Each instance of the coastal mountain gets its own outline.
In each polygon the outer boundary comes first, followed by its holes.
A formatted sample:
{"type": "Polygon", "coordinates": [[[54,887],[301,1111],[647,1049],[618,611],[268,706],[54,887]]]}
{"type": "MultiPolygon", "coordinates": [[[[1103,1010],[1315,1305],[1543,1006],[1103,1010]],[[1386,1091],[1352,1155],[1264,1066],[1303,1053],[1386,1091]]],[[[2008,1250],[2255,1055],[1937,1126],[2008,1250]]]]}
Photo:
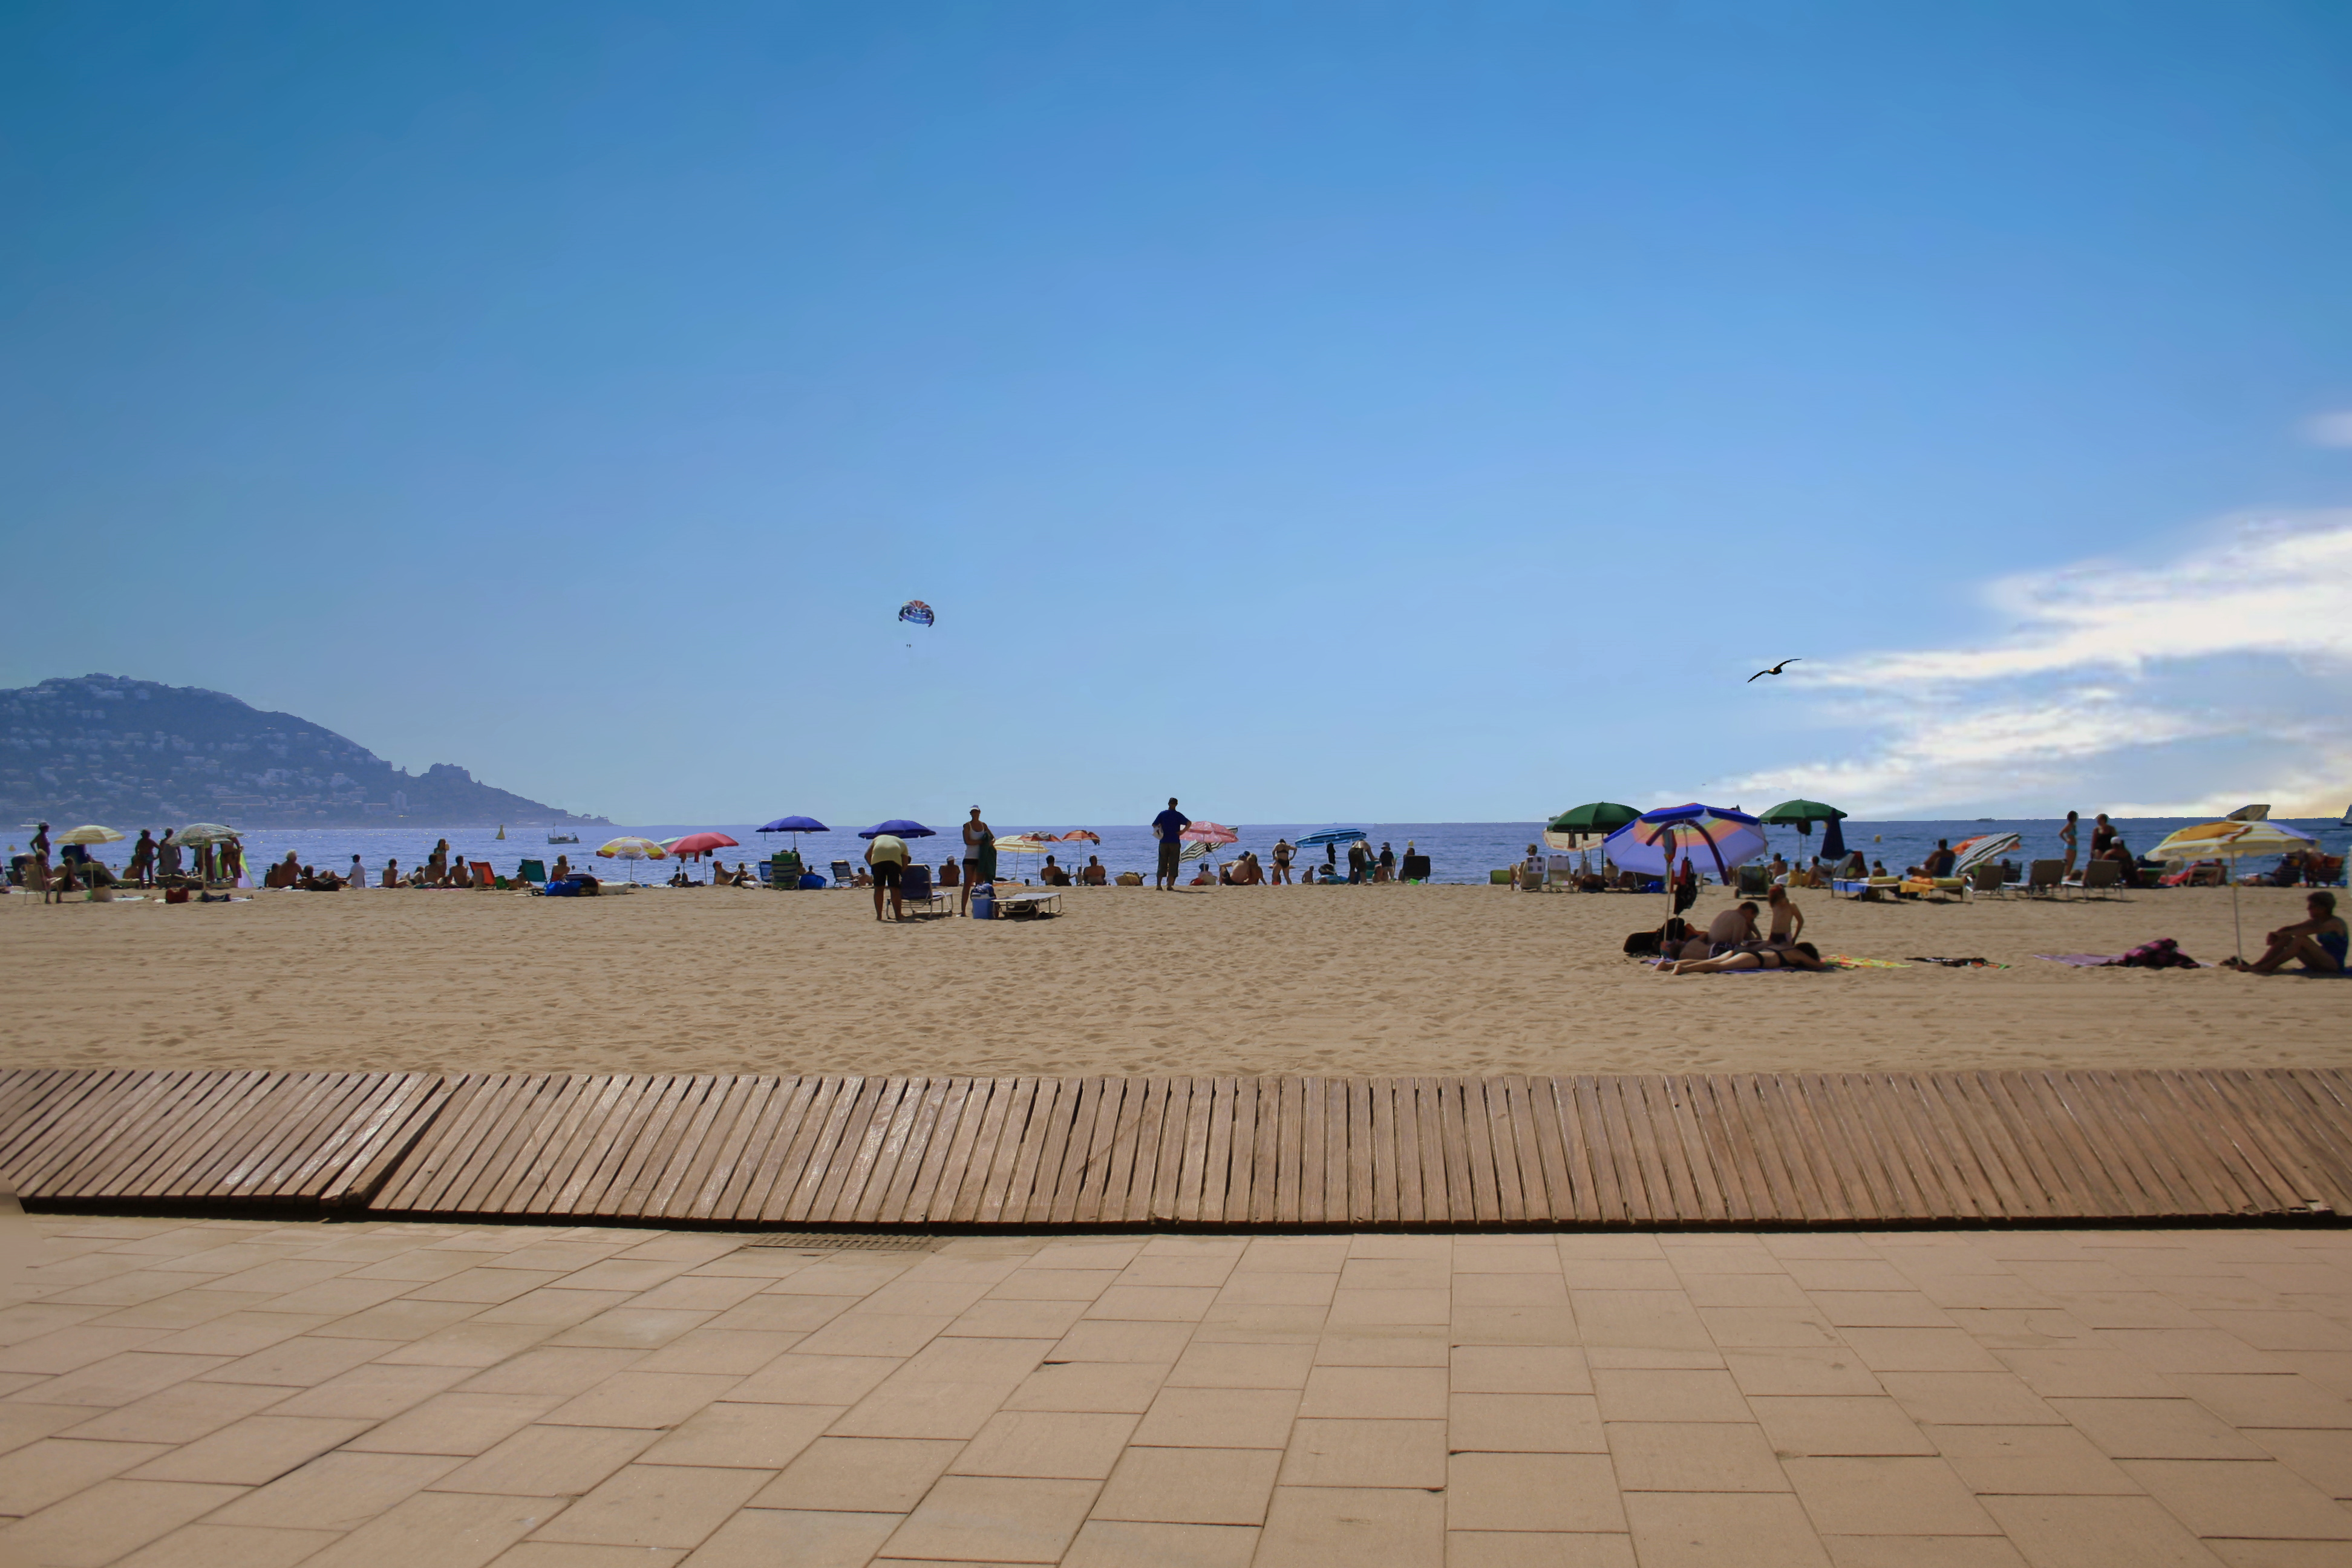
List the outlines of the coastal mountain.
{"type": "Polygon", "coordinates": [[[0,810],[11,822],[46,820],[62,826],[90,822],[132,830],[205,820],[239,827],[264,826],[341,826],[409,822],[423,825],[605,825],[606,818],[578,816],[476,781],[465,768],[439,763],[413,776],[338,733],[289,713],[263,711],[224,693],[99,674],[0,691],[0,810]]]}

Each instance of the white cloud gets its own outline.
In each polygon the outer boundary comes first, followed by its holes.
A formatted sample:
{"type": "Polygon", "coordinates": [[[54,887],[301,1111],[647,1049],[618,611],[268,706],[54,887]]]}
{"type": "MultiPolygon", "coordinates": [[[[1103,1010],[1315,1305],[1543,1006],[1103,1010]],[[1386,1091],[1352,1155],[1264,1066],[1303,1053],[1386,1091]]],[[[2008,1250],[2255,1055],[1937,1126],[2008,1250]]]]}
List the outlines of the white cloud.
{"type": "Polygon", "coordinates": [[[1872,654],[1791,669],[1794,684],[1816,694],[1823,720],[1875,732],[1863,755],[1762,772],[1713,785],[1720,797],[1783,792],[1834,800],[1868,815],[1927,814],[1989,802],[2049,802],[2095,779],[2102,789],[2140,796],[2135,814],[2177,815],[2271,799],[2284,815],[2335,814],[2352,787],[2352,735],[2343,718],[2352,657],[2352,510],[2236,523],[2214,541],[2155,569],[2096,563],[1992,582],[1984,597],[2014,628],[1976,645],[1872,654]]]}
{"type": "Polygon", "coordinates": [[[2352,447],[2352,410],[2337,410],[2315,416],[2305,422],[2305,436],[2315,444],[2331,447],[2352,447]]]}

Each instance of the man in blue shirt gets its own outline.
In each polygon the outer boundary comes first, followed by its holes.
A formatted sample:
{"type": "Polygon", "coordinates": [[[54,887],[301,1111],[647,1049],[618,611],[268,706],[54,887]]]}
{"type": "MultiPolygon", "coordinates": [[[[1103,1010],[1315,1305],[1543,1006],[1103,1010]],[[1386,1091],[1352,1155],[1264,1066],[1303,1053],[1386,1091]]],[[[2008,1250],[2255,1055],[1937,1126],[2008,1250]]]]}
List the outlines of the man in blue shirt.
{"type": "Polygon", "coordinates": [[[1178,877],[1181,847],[1181,835],[1190,824],[1190,819],[1179,812],[1177,797],[1170,797],[1166,810],[1157,816],[1152,823],[1159,843],[1159,849],[1155,888],[1162,890],[1172,889],[1178,877]]]}

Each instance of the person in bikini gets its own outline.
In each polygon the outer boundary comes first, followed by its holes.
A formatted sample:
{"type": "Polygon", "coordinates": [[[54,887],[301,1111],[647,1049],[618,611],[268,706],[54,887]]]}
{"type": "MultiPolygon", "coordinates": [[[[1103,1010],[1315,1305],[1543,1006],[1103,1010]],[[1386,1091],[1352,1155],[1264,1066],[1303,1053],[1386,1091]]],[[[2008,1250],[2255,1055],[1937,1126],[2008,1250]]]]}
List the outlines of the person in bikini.
{"type": "Polygon", "coordinates": [[[1667,963],[1660,965],[1657,972],[1663,974],[1700,974],[1789,968],[1819,971],[1827,967],[1813,944],[1800,942],[1786,949],[1740,949],[1712,958],[1667,963]]]}
{"type": "Polygon", "coordinates": [[[2236,957],[2224,961],[2221,966],[2264,975],[2273,974],[2291,959],[2299,960],[2305,973],[2339,976],[2347,971],[2347,925],[2336,912],[2336,897],[2331,891],[2315,890],[2306,899],[2309,919],[2270,931],[2266,936],[2267,951],[2251,964],[2236,957]]]}

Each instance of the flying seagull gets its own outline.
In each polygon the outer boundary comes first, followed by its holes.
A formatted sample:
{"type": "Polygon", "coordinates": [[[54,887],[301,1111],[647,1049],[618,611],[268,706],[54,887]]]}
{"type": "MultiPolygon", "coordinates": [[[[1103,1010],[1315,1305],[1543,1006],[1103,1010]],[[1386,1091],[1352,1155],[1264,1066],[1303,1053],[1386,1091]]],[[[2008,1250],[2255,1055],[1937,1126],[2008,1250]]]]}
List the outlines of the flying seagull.
{"type": "Polygon", "coordinates": [[[1778,664],[1766,669],[1760,670],[1749,678],[1748,682],[1752,684],[1754,680],[1767,675],[1777,676],[1781,675],[1788,664],[1801,661],[1799,658],[1785,658],[1778,664]]]}

